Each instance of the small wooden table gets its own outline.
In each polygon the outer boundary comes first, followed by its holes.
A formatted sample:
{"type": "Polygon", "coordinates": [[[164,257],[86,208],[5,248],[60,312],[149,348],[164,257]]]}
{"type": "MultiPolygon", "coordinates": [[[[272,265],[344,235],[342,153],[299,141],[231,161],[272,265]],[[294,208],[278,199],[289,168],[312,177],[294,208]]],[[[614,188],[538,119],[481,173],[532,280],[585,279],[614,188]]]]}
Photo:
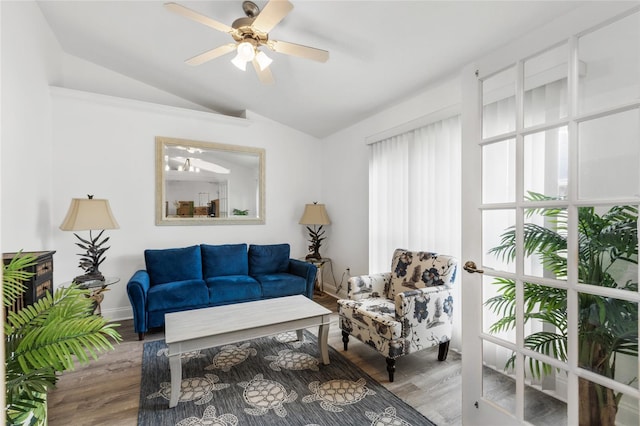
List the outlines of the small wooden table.
{"type": "Polygon", "coordinates": [[[319,325],[318,340],[319,349],[324,365],[329,364],[328,347],[327,342],[331,311],[301,295],[297,295],[257,301],[165,314],[165,339],[167,344],[171,376],[171,396],[168,407],[175,407],[179,400],[182,378],[181,353],[225,345],[293,330],[297,331],[298,339],[302,341],[302,329],[319,325]]]}

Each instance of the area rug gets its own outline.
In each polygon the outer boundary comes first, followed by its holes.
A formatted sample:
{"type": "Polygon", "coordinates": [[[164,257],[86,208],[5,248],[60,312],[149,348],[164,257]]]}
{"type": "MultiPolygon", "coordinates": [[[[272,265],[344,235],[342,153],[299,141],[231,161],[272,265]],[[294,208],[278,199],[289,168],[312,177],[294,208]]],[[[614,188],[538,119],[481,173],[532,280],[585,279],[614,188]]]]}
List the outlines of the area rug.
{"type": "Polygon", "coordinates": [[[250,425],[334,426],[339,425],[434,425],[431,421],[390,392],[334,349],[329,347],[330,365],[321,364],[315,335],[305,331],[303,342],[297,342],[296,333],[292,332],[186,354],[183,358],[183,377],[178,405],[172,409],[167,406],[170,396],[170,374],[166,343],[162,340],[144,343],[140,405],[138,417],[138,425],[175,425],[180,426],[217,425],[221,426],[250,425]]]}

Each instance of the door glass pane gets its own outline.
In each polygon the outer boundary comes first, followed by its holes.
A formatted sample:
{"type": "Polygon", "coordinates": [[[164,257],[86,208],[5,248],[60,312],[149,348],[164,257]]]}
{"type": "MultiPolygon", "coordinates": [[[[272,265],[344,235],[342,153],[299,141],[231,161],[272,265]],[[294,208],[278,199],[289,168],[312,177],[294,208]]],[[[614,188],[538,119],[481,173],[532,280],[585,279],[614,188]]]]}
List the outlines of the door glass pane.
{"type": "Polygon", "coordinates": [[[638,401],[635,399],[626,395],[623,395],[618,406],[618,411],[615,419],[617,425],[623,426],[627,426],[636,425],[640,424],[640,416],[637,409],[638,405],[638,401]]]}
{"type": "Polygon", "coordinates": [[[638,414],[638,402],[628,397],[623,396],[619,404],[615,399],[617,393],[608,387],[597,384],[583,378],[579,378],[579,420],[581,425],[624,426],[637,426],[640,422],[640,418],[638,414]]]}
{"type": "Polygon", "coordinates": [[[515,202],[515,139],[506,140],[482,146],[483,164],[483,169],[482,173],[483,177],[482,187],[484,204],[492,203],[515,202]]]}
{"type": "Polygon", "coordinates": [[[524,126],[527,127],[553,121],[567,116],[568,97],[567,93],[568,55],[568,46],[564,44],[527,60],[524,64],[524,126]]]}
{"type": "MultiPolygon", "coordinates": [[[[529,349],[562,361],[567,361],[567,312],[566,308],[567,290],[541,285],[526,283],[524,287],[525,297],[525,323],[523,324],[525,337],[524,346],[529,349]]],[[[546,364],[531,360],[526,367],[528,375],[535,379],[549,375],[553,372],[553,368],[546,364]]]]}
{"type": "Polygon", "coordinates": [[[578,276],[580,282],[599,286],[610,287],[633,291],[638,291],[638,249],[637,228],[638,206],[616,206],[582,207],[578,208],[579,222],[578,276]]]}
{"type": "Polygon", "coordinates": [[[486,79],[482,82],[483,110],[482,120],[483,138],[487,138],[507,133],[515,130],[516,124],[515,91],[515,68],[510,68],[486,79]]]}
{"type": "Polygon", "coordinates": [[[595,199],[636,196],[640,194],[639,182],[640,146],[640,109],[633,109],[628,111],[580,123],[579,128],[578,153],[579,183],[579,198],[584,199],[595,199]]]}
{"type": "Polygon", "coordinates": [[[615,298],[579,293],[579,315],[578,319],[579,327],[578,335],[579,341],[578,366],[621,383],[627,384],[638,389],[638,368],[637,349],[638,327],[638,308],[637,303],[615,298]]]}
{"type": "Polygon", "coordinates": [[[567,372],[563,370],[552,369],[550,373],[539,379],[535,379],[529,376],[529,369],[528,365],[532,360],[528,357],[524,359],[527,365],[525,367],[527,378],[524,397],[525,401],[525,410],[524,414],[525,420],[534,425],[557,425],[559,426],[568,424],[566,399],[567,391],[567,372]]]}
{"type": "Polygon", "coordinates": [[[483,356],[482,387],[483,397],[501,407],[511,414],[515,414],[515,380],[513,379],[515,370],[515,359],[511,358],[513,354],[511,350],[484,340],[483,345],[483,356]]]}
{"type": "Polygon", "coordinates": [[[548,198],[563,199],[567,197],[568,169],[568,137],[567,126],[527,135],[524,139],[524,191],[525,197],[531,196],[531,193],[542,194],[548,198]]]}
{"type": "Polygon", "coordinates": [[[485,274],[483,277],[483,332],[500,338],[511,343],[515,343],[516,336],[515,329],[515,285],[514,281],[502,278],[489,276],[485,274]]]}
{"type": "Polygon", "coordinates": [[[525,254],[524,265],[525,274],[533,276],[563,280],[567,280],[567,213],[566,209],[552,207],[548,208],[530,209],[525,210],[524,237],[525,254]]]}
{"type": "Polygon", "coordinates": [[[640,12],[617,21],[584,36],[580,37],[578,54],[581,71],[578,91],[580,112],[587,112],[597,110],[635,100],[640,99],[640,12]]]}
{"type": "Polygon", "coordinates": [[[483,221],[483,266],[498,270],[510,272],[515,272],[515,254],[512,241],[515,223],[515,210],[487,210],[482,213],[483,221]]]}
{"type": "MultiPolygon", "coordinates": [[[[515,358],[512,358],[513,353],[508,349],[484,340],[483,345],[483,358],[482,385],[483,397],[504,409],[512,415],[515,411],[515,358]]],[[[524,396],[525,408],[525,419],[535,425],[567,425],[566,403],[556,397],[566,388],[566,372],[558,372],[553,378],[553,384],[549,382],[532,386],[528,384],[525,388],[524,396]]]]}

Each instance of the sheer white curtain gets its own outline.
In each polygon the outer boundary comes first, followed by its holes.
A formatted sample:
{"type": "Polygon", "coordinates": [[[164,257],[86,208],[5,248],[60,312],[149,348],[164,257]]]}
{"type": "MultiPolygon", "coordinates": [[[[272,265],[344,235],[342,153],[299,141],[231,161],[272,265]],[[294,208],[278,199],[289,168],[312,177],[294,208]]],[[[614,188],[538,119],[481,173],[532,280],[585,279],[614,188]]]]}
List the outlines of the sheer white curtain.
{"type": "Polygon", "coordinates": [[[429,250],[457,256],[460,249],[460,162],[461,132],[459,116],[455,116],[375,143],[370,145],[369,194],[369,269],[372,273],[390,271],[392,253],[397,248],[416,250],[429,250]]]}
{"type": "Polygon", "coordinates": [[[374,144],[370,146],[369,189],[369,273],[376,273],[389,271],[391,264],[391,256],[395,248],[404,247],[408,244],[408,226],[409,220],[407,211],[409,206],[408,198],[409,166],[409,140],[413,134],[405,133],[374,144]]]}
{"type": "MultiPolygon", "coordinates": [[[[461,140],[460,116],[456,115],[387,139],[370,144],[369,189],[369,272],[390,272],[392,252],[397,248],[432,251],[455,256],[460,260],[461,240],[461,183],[461,166],[460,162],[461,140]]],[[[459,347],[460,329],[459,309],[454,311],[454,322],[453,347],[459,347]]],[[[454,299],[460,301],[458,284],[453,291],[454,299]]]]}

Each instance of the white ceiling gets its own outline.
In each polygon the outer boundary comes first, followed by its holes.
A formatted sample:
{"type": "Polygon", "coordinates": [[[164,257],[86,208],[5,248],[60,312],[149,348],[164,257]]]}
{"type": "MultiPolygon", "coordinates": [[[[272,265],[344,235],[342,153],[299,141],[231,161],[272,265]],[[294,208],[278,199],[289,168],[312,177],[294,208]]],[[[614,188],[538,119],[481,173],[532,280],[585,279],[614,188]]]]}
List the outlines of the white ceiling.
{"type": "MultiPolygon", "coordinates": [[[[270,32],[270,38],[316,47],[330,52],[329,62],[321,63],[267,51],[274,61],[270,68],[277,83],[271,86],[261,85],[251,67],[244,73],[230,63],[233,53],[195,67],[185,65],[184,60],[210,49],[233,41],[231,36],[167,11],[161,1],[40,1],[39,6],[64,50],[69,53],[221,113],[236,115],[249,110],[317,137],[325,137],[397,102],[458,71],[462,66],[578,6],[583,2],[568,1],[324,1],[291,0],[295,7],[284,20],[270,32]]],[[[243,15],[241,1],[174,1],[228,25],[243,15]]],[[[267,1],[257,0],[261,9],[267,1]]]]}

